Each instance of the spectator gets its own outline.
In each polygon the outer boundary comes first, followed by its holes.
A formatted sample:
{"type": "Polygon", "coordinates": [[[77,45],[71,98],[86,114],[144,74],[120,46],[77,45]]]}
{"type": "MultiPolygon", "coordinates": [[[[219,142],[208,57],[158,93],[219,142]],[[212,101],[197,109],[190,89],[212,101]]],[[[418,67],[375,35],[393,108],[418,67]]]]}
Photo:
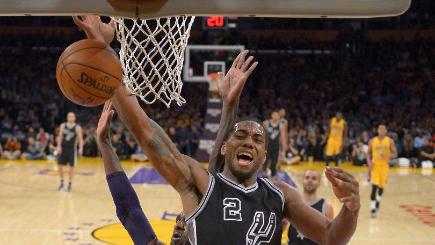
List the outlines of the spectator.
{"type": "Polygon", "coordinates": [[[121,160],[125,160],[129,158],[126,151],[125,144],[121,142],[121,135],[118,133],[112,135],[112,146],[117,154],[121,160]]]}
{"type": "Polygon", "coordinates": [[[353,150],[351,155],[352,157],[352,161],[353,165],[360,166],[367,165],[367,159],[368,149],[368,145],[363,143],[362,141],[358,141],[353,147],[353,150]]]}
{"type": "Polygon", "coordinates": [[[413,148],[414,144],[412,135],[408,132],[407,131],[404,135],[403,140],[403,144],[402,157],[409,158],[415,157],[413,148]]]}
{"type": "Polygon", "coordinates": [[[171,126],[172,127],[169,127],[168,131],[168,135],[171,140],[176,146],[179,150],[179,147],[180,143],[178,139],[177,129],[175,127],[171,126]]]}
{"type": "Polygon", "coordinates": [[[416,154],[414,155],[419,155],[420,151],[420,150],[424,145],[425,142],[424,138],[424,134],[420,131],[418,131],[416,137],[414,139],[414,151],[416,154]]]}
{"type": "Polygon", "coordinates": [[[16,137],[11,137],[7,139],[7,140],[4,147],[4,158],[10,160],[15,160],[19,158],[21,154],[21,145],[19,141],[18,141],[16,137]]]}
{"type": "Polygon", "coordinates": [[[39,160],[44,158],[45,156],[45,155],[42,151],[41,153],[41,148],[40,143],[33,138],[34,137],[29,137],[28,140],[27,145],[27,149],[22,155],[22,159],[25,160],[39,160]]]}
{"type": "Polygon", "coordinates": [[[294,138],[290,138],[289,141],[288,145],[288,149],[285,155],[285,162],[287,165],[291,165],[299,163],[302,159],[305,154],[305,150],[303,148],[299,148],[296,143],[294,138]]]}
{"type": "Polygon", "coordinates": [[[191,156],[190,142],[190,138],[191,136],[189,131],[187,125],[186,121],[182,121],[180,126],[177,128],[176,133],[176,138],[178,141],[178,147],[181,153],[186,155],[191,156]]]}
{"type": "Polygon", "coordinates": [[[425,145],[420,149],[419,160],[419,167],[424,161],[428,161],[432,162],[433,166],[435,166],[435,135],[433,135],[431,139],[429,139],[425,145]]]}
{"type": "Polygon", "coordinates": [[[191,126],[190,147],[193,158],[196,154],[196,152],[198,148],[200,139],[201,138],[201,134],[198,129],[193,123],[191,126]]]}
{"type": "Polygon", "coordinates": [[[49,143],[50,139],[50,135],[49,134],[45,132],[44,128],[40,127],[39,130],[38,134],[36,136],[36,142],[37,140],[40,144],[40,151],[44,153],[47,153],[47,147],[49,143]]]}
{"type": "Polygon", "coordinates": [[[138,145],[137,144],[135,151],[131,156],[131,160],[138,162],[144,162],[148,160],[147,156],[146,156],[142,150],[142,148],[138,145]]]}

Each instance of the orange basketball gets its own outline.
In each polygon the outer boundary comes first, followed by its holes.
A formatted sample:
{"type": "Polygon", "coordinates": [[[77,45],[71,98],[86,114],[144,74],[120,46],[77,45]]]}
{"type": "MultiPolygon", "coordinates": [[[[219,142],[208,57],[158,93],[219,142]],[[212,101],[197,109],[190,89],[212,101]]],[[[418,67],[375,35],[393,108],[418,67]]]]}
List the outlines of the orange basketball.
{"type": "Polygon", "coordinates": [[[101,105],[106,101],[111,98],[115,89],[120,85],[122,77],[122,66],[115,51],[104,43],[93,39],[86,39],[74,43],[64,50],[58,61],[56,69],[56,76],[58,84],[63,94],[71,101],[79,105],[90,107],[101,105]]]}

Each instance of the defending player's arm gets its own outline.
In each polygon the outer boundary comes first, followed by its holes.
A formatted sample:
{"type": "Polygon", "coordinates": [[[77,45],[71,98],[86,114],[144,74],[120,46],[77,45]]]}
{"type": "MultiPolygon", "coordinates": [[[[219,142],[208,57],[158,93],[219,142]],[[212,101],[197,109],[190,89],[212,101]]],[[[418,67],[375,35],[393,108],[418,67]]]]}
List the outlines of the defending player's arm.
{"type": "MultiPolygon", "coordinates": [[[[121,85],[114,92],[112,99],[113,104],[119,116],[124,124],[135,137],[137,141],[159,174],[166,179],[171,186],[179,193],[182,200],[184,213],[189,213],[196,208],[202,195],[206,190],[209,178],[207,171],[195,160],[180,153],[163,129],[148,116],[142,109],[136,97],[128,92],[126,88],[121,85]]],[[[113,38],[114,34],[114,27],[113,22],[107,24],[103,24],[99,16],[86,16],[81,18],[74,17],[74,22],[84,30],[89,38],[93,38],[105,42],[109,45],[113,38]]]]}
{"type": "Polygon", "coordinates": [[[245,59],[245,58],[249,50],[245,50],[236,57],[229,71],[224,77],[222,73],[219,73],[218,80],[218,85],[219,93],[223,100],[223,104],[217,137],[211,153],[208,170],[212,173],[216,173],[222,171],[223,165],[223,157],[220,153],[220,150],[223,143],[226,132],[229,130],[237,116],[240,95],[247,80],[257,66],[258,62],[254,62],[251,66],[249,66],[253,59],[253,55],[245,59]]]}
{"type": "Polygon", "coordinates": [[[335,194],[344,205],[336,218],[331,220],[305,204],[297,190],[281,182],[277,183],[278,187],[283,191],[285,198],[284,216],[295,226],[297,230],[312,240],[320,244],[335,245],[347,244],[354,232],[355,232],[360,205],[359,194],[359,184],[351,175],[337,168],[327,168],[326,173],[328,180],[332,183],[333,189],[335,194]]]}
{"type": "Polygon", "coordinates": [[[83,130],[81,126],[77,125],[76,129],[77,139],[78,137],[79,156],[82,156],[83,154],[83,148],[84,144],[83,135],[83,130]]]}
{"type": "Polygon", "coordinates": [[[135,244],[148,244],[146,245],[156,244],[157,240],[156,236],[153,230],[141,208],[140,203],[136,194],[120,164],[119,159],[112,147],[110,136],[110,123],[114,113],[111,102],[110,101],[105,103],[97,128],[97,143],[103,159],[107,182],[116,207],[117,216],[131,237],[135,244]]]}
{"type": "Polygon", "coordinates": [[[61,144],[63,140],[64,124],[63,122],[59,127],[59,134],[56,139],[57,141],[57,146],[56,148],[59,155],[62,151],[62,147],[61,144]]]}

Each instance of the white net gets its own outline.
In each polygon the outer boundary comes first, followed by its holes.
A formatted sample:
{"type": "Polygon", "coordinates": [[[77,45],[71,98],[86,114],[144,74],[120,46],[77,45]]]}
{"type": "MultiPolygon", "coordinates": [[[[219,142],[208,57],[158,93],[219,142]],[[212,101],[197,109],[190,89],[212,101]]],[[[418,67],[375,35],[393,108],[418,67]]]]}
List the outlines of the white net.
{"type": "Polygon", "coordinates": [[[180,106],[185,103],[185,99],[181,97],[182,82],[181,75],[184,58],[184,51],[186,47],[190,33],[190,30],[195,17],[191,16],[179,16],[177,17],[171,17],[145,20],[141,19],[114,18],[117,32],[117,39],[121,43],[120,58],[123,68],[124,76],[123,81],[126,86],[131,92],[139,97],[146,103],[151,104],[160,99],[168,108],[173,100],[180,106]]]}

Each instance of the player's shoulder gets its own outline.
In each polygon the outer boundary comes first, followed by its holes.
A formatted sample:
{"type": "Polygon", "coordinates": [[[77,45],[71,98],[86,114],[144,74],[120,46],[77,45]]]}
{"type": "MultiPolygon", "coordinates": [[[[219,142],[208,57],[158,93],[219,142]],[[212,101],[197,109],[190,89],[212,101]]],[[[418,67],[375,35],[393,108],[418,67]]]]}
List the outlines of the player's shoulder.
{"type": "Polygon", "coordinates": [[[276,180],[268,180],[269,182],[273,184],[274,187],[279,189],[279,190],[283,195],[285,199],[290,198],[294,195],[299,195],[299,194],[298,190],[294,187],[282,181],[276,180]]]}

